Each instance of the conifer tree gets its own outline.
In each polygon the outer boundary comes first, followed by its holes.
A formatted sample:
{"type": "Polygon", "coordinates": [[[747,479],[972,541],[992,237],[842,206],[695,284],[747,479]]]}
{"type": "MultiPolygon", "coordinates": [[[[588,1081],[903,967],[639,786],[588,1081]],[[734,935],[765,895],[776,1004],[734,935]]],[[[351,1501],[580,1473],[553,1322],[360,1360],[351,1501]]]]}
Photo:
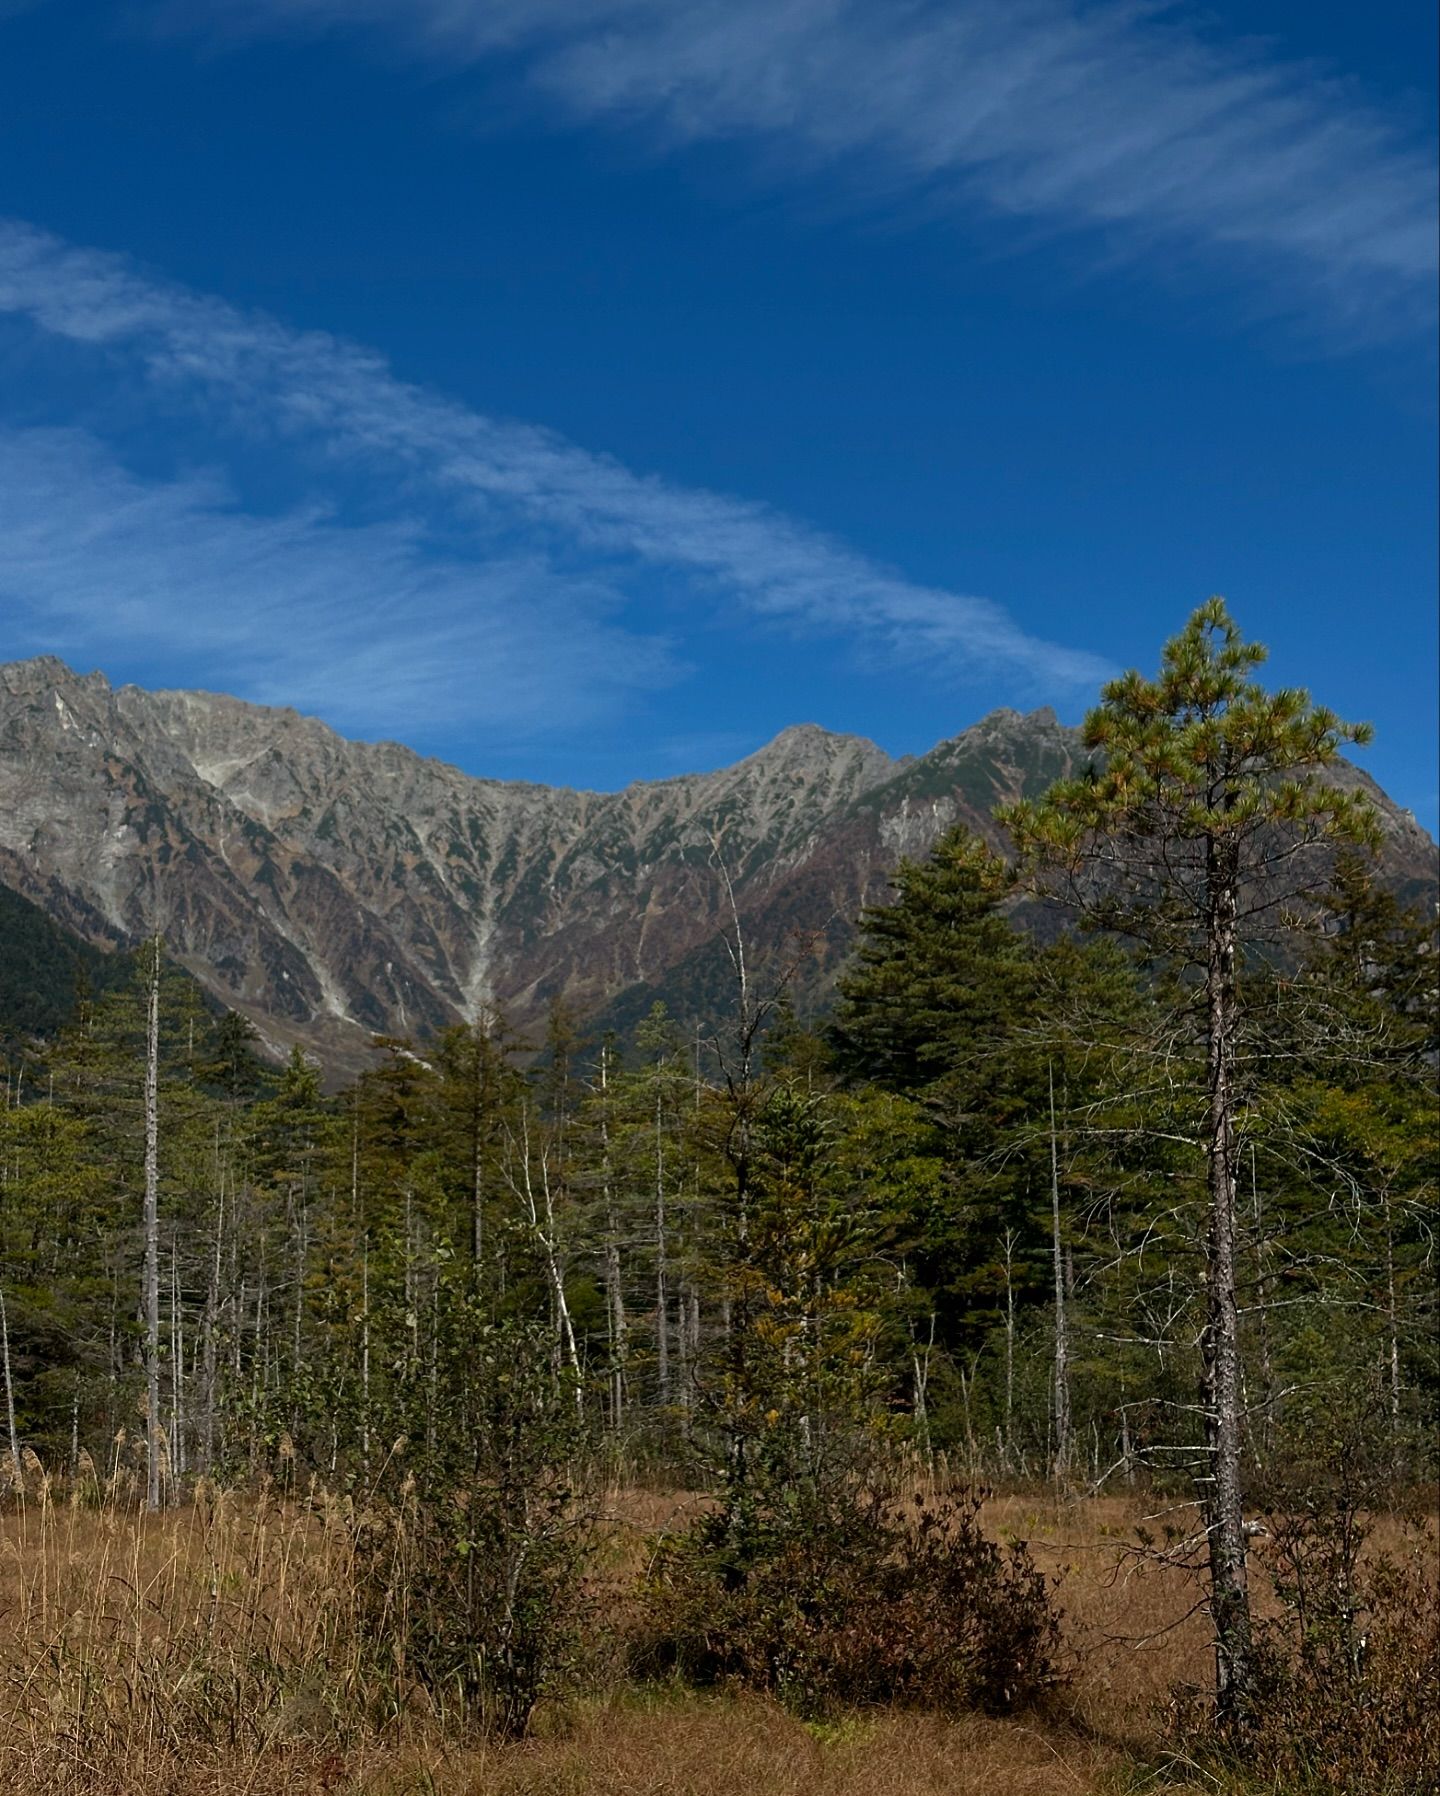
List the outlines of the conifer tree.
{"type": "Polygon", "coordinates": [[[985,1079],[985,1063],[997,1048],[997,1035],[1020,1018],[1032,980],[1028,947],[999,909],[1014,883],[1004,860],[962,825],[942,834],[924,862],[903,862],[892,879],[897,893],[892,903],[867,907],[860,920],[860,942],[852,965],[841,978],[832,1039],[839,1068],[898,1091],[914,1093],[944,1078],[985,1079]]]}
{"type": "Polygon", "coordinates": [[[1203,1486],[1219,1714],[1225,1722],[1245,1719],[1252,1707],[1254,1671],[1241,1468],[1244,1423],[1237,1286],[1238,1055],[1243,1017],[1238,977],[1246,946],[1275,935],[1307,900],[1318,904],[1336,844],[1369,842],[1376,827],[1365,799],[1318,778],[1337,760],[1343,743],[1369,740],[1368,726],[1349,726],[1297,689],[1267,693],[1254,678],[1266,650],[1244,640],[1221,599],[1212,597],[1165,648],[1156,680],[1131,672],[1107,685],[1084,726],[1084,742],[1099,757],[1090,771],[998,814],[1024,852],[1054,874],[1061,894],[1092,923],[1127,934],[1191,982],[1194,1019],[1203,1045],[1205,1088],[1199,1135],[1205,1150],[1209,1215],[1202,1390],[1208,1461],[1203,1486]]]}

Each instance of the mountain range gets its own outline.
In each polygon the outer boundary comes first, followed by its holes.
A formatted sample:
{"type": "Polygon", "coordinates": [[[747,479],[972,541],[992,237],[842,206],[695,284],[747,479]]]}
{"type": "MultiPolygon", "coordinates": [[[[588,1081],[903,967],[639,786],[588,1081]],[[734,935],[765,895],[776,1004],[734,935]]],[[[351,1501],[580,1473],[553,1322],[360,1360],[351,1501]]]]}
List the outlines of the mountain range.
{"type": "MultiPolygon", "coordinates": [[[[922,855],[945,827],[963,821],[996,841],[993,806],[1038,791],[1086,761],[1078,734],[1047,711],[998,710],[923,756],[895,759],[868,740],[799,724],[732,767],[600,793],[473,777],[394,743],[347,741],[318,720],[216,694],[121,687],[43,656],[0,667],[0,881],[92,946],[123,947],[160,928],[170,952],[215,998],[250,1017],[272,1052],[299,1041],[338,1075],[363,1063],[373,1034],[423,1036],[490,1005],[523,1031],[536,1028],[557,998],[582,1016],[623,1025],[663,997],[678,1015],[712,1014],[734,981],[724,937],[738,916],[753,971],[795,960],[800,1002],[818,1002],[848,948],[860,907],[883,898],[898,860],[922,855]]],[[[1385,878],[1407,898],[1434,890],[1435,843],[1361,771],[1345,765],[1336,778],[1368,789],[1382,818],[1385,878]]]]}

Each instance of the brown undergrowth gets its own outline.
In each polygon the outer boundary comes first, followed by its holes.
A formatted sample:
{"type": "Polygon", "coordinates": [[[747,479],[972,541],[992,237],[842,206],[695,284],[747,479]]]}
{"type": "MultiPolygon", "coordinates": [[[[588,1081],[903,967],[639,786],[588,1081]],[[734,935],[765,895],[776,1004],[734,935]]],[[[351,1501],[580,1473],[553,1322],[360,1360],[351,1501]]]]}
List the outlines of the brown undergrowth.
{"type": "MultiPolygon", "coordinates": [[[[1029,1715],[940,1717],[875,1709],[806,1724],[765,1697],[633,1688],[622,1675],[635,1591],[662,1537],[704,1506],[690,1494],[615,1490],[607,1501],[607,1538],[590,1591],[600,1620],[582,1693],[541,1706],[531,1738],[510,1745],[450,1739],[407,1669],[363,1638],[356,1605],[350,1511],[326,1492],[232,1494],[203,1486],[185,1507],[147,1518],[119,1497],[57,1493],[40,1475],[0,1518],[0,1789],[63,1796],[277,1796],[333,1791],[342,1796],[730,1796],[981,1796],[1128,1796],[1128,1792],[1285,1791],[1293,1786],[1191,1766],[1168,1743],[1166,1711],[1176,1687],[1203,1682],[1209,1670],[1204,1617],[1192,1611],[1198,1592],[1173,1568],[1133,1559],[1126,1550],[1145,1509],[1127,1498],[1067,1502],[1021,1493],[990,1499],[982,1518],[997,1542],[1026,1541],[1039,1568],[1061,1582],[1065,1699],[1029,1715]]],[[[1383,1520],[1372,1537],[1379,1550],[1414,1552],[1416,1531],[1383,1520]]],[[[1433,1572],[1434,1527],[1422,1536],[1433,1572]]],[[[1257,1576],[1258,1607],[1274,1603],[1257,1576]]]]}

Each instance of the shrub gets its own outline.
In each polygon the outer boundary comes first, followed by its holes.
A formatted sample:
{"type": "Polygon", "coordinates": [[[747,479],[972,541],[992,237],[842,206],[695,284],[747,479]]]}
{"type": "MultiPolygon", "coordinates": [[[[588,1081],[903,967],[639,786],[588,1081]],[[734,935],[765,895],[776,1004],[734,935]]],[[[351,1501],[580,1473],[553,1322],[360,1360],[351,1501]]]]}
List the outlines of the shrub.
{"type": "Polygon", "coordinates": [[[818,1493],[810,1489],[753,1511],[737,1505],[707,1516],[683,1537],[665,1544],[657,1556],[635,1658],[642,1673],[674,1672],[699,1685],[730,1683],[772,1692],[789,1706],[812,1716],[846,1706],[890,1704],[946,1710],[974,1707],[1003,1712],[1032,1701],[1058,1681],[1054,1658],[1060,1626],[1046,1583],[1022,1542],[1003,1550],[981,1532],[979,1494],[906,1505],[875,1494],[818,1493]]]}
{"type": "Polygon", "coordinates": [[[1372,1796],[1407,1796],[1440,1789],[1440,1735],[1434,1724],[1440,1709],[1440,1602],[1423,1541],[1406,1561],[1366,1553],[1369,1525],[1350,1505],[1312,1501],[1270,1521],[1273,1531],[1267,1553],[1284,1610],[1257,1633],[1257,1699],[1245,1755],[1269,1774],[1300,1789],[1372,1796]]]}
{"type": "Polygon", "coordinates": [[[1255,1685],[1250,1714],[1221,1734],[1197,1700],[1180,1706],[1179,1725],[1192,1749],[1228,1760],[1284,1790],[1323,1796],[1413,1796],[1440,1790],[1440,1735],[1433,1722],[1440,1709],[1440,1592],[1437,1588],[1433,1537],[1425,1527],[1407,1531],[1407,1555],[1399,1559],[1373,1550],[1373,1503],[1388,1487],[1383,1459],[1366,1452],[1363,1435],[1334,1440],[1317,1433],[1316,1444],[1333,1444],[1329,1455],[1296,1455],[1268,1492],[1256,1558],[1269,1572],[1280,1609],[1255,1627],[1255,1685]]]}
{"type": "Polygon", "coordinates": [[[592,1541],[589,1515],[570,1478],[580,1445],[573,1386],[554,1372],[546,1331],[513,1324],[460,1333],[446,1377],[437,1380],[436,1413],[416,1469],[397,1476],[405,1455],[397,1453],[379,1491],[355,1510],[354,1541],[362,1630],[373,1653],[393,1666],[404,1686],[421,1690],[447,1721],[507,1737],[525,1734],[539,1699],[570,1673],[577,1660],[585,1606],[580,1588],[592,1541]]]}

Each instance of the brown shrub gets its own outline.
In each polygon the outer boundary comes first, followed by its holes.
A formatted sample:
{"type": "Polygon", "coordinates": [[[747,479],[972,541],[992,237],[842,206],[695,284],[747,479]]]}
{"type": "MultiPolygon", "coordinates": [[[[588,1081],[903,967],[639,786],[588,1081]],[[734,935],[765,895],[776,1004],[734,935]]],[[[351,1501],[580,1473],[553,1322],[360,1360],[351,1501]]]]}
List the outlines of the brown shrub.
{"type": "Polygon", "coordinates": [[[1292,1497],[1287,1509],[1270,1511],[1260,1556],[1278,1607],[1255,1627],[1255,1691],[1248,1715],[1226,1732],[1216,1734],[1198,1698],[1176,1710],[1181,1729],[1203,1757],[1304,1796],[1431,1796],[1440,1786],[1440,1608],[1431,1541],[1423,1529],[1402,1532],[1402,1557],[1368,1550],[1375,1522],[1347,1493],[1330,1491],[1292,1497]]]}
{"type": "Polygon", "coordinates": [[[980,1529],[980,1497],[973,1493],[905,1506],[881,1496],[824,1498],[812,1492],[760,1513],[726,1510],[704,1516],[683,1536],[663,1546],[656,1560],[645,1618],[636,1638],[635,1666],[649,1676],[670,1671],[699,1686],[731,1684],[768,1692],[803,1714],[823,1714],[840,1708],[888,1704],[953,1713],[968,1706],[1001,1713],[1032,1702],[1056,1684],[1059,1620],[1046,1582],[1022,1542],[1003,1550],[980,1529]]]}

